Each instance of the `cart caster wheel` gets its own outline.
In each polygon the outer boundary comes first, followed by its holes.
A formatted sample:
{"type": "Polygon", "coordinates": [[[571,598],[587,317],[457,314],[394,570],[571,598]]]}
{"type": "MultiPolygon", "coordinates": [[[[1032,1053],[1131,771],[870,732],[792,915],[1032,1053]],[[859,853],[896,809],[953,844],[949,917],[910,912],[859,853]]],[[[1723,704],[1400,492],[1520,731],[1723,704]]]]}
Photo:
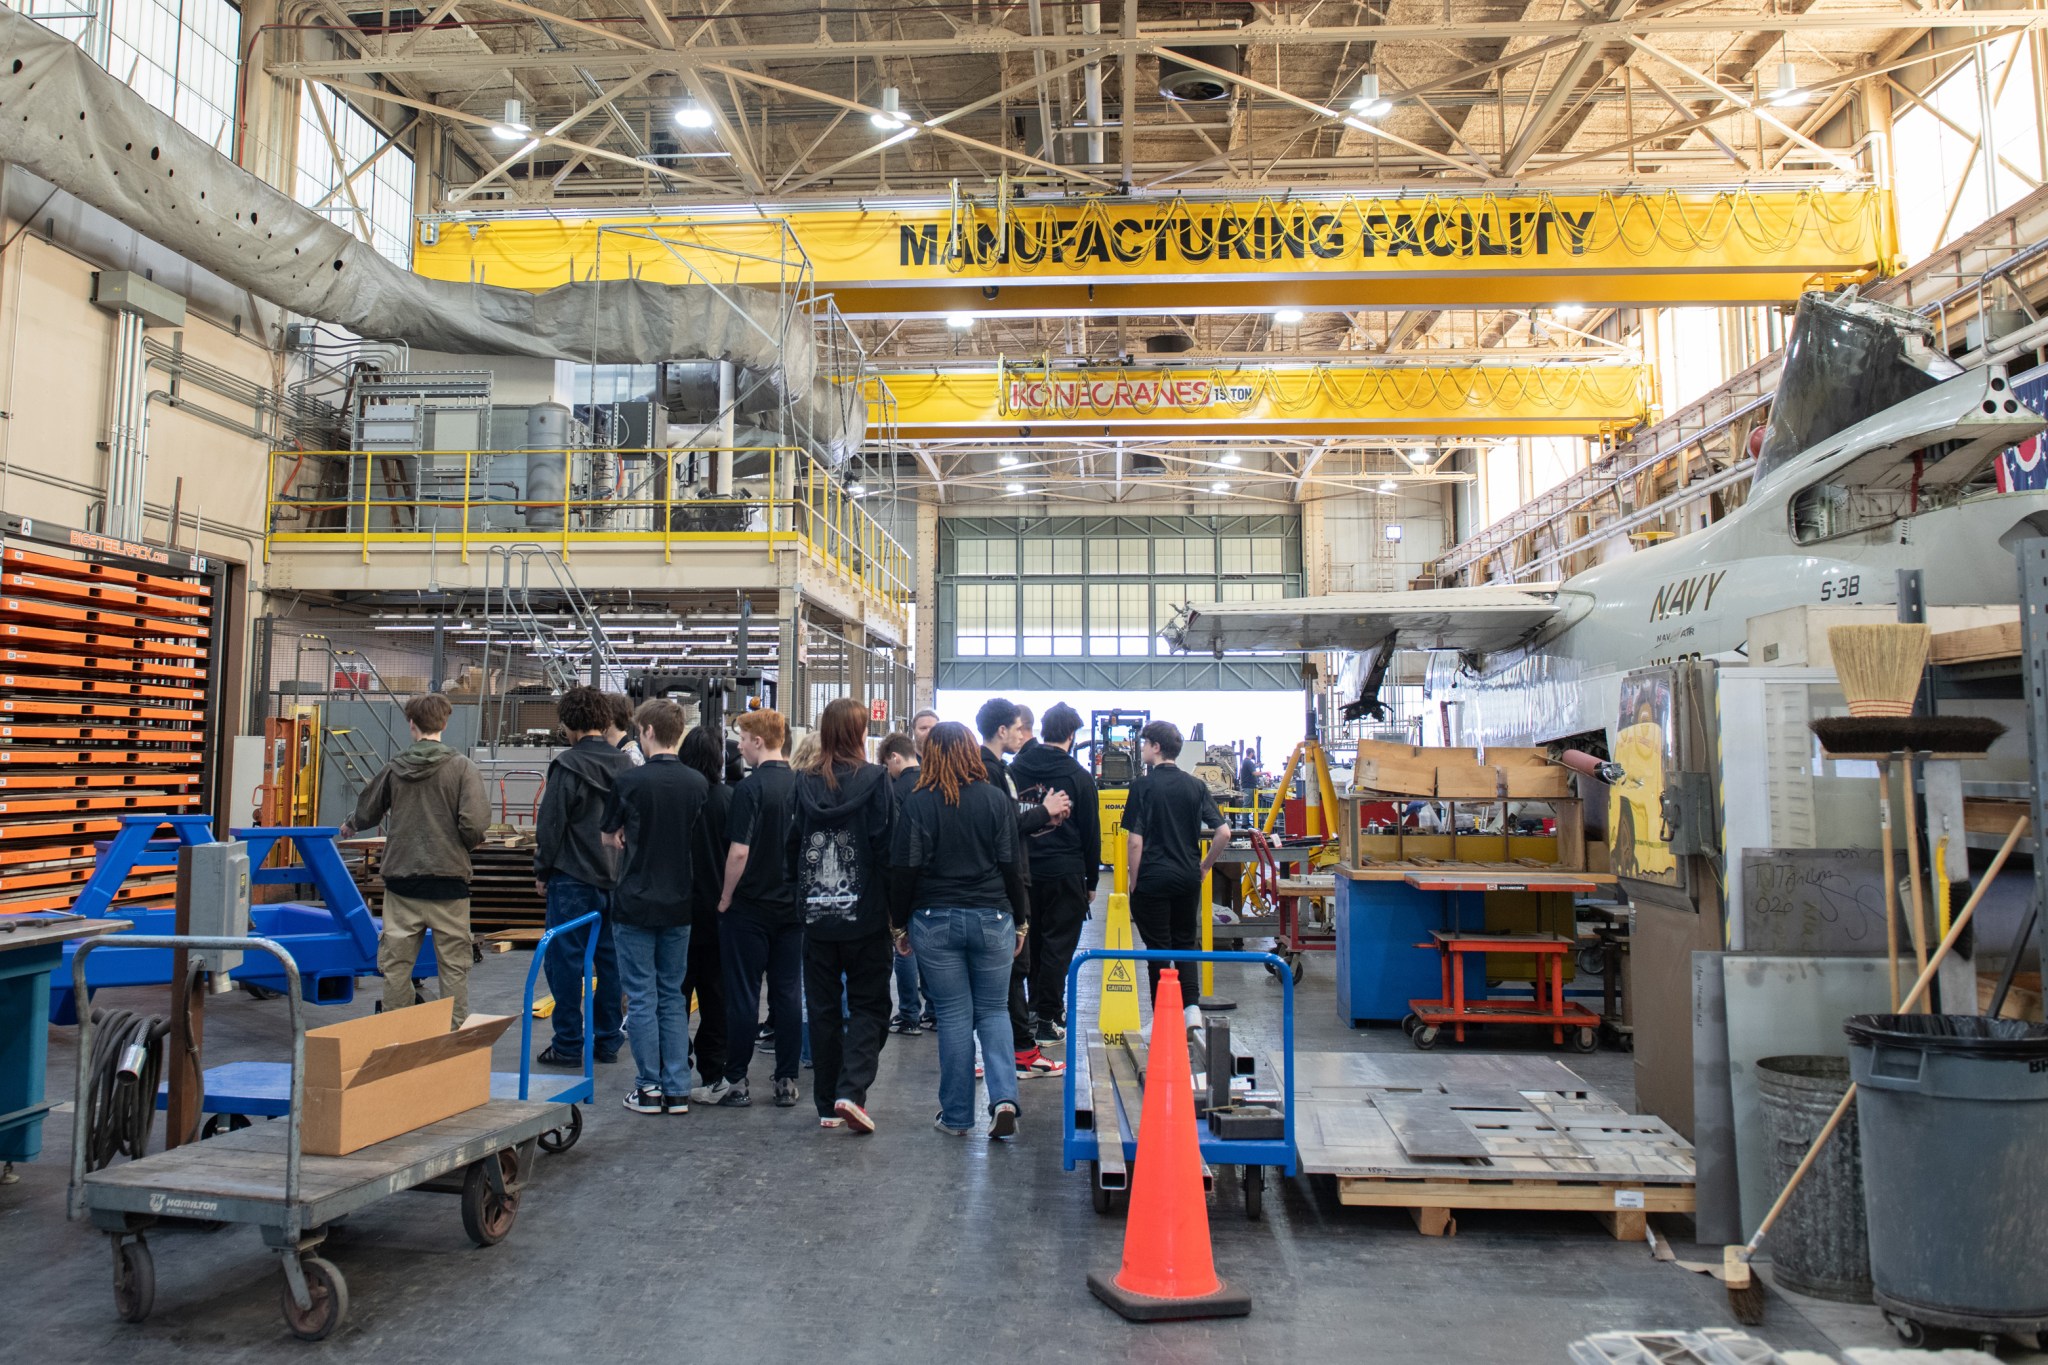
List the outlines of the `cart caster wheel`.
{"type": "Polygon", "coordinates": [[[1290,966],[1293,982],[1298,985],[1302,982],[1305,970],[1305,959],[1297,954],[1290,959],[1290,966]]]}
{"type": "Polygon", "coordinates": [[[540,1135],[538,1141],[541,1149],[551,1154],[561,1154],[573,1147],[580,1138],[583,1127],[583,1119],[579,1106],[571,1104],[568,1124],[563,1127],[546,1131],[540,1135]]]}
{"type": "Polygon", "coordinates": [[[491,1186],[485,1162],[496,1160],[505,1183],[509,1186],[516,1182],[518,1175],[518,1158],[516,1152],[507,1149],[470,1165],[465,1179],[461,1199],[461,1210],[464,1227],[470,1238],[480,1246],[492,1246],[502,1241],[510,1233],[517,1214],[519,1194],[511,1192],[501,1196],[491,1186]]]}
{"type": "Polygon", "coordinates": [[[1598,1049],[1599,1037],[1597,1030],[1593,1028],[1579,1028],[1573,1032],[1569,1044],[1575,1052],[1590,1053],[1598,1049]]]}
{"type": "Polygon", "coordinates": [[[301,1259],[300,1268],[306,1282],[311,1302],[308,1308],[301,1310],[294,1301],[288,1281],[284,1287],[282,1297],[283,1315],[292,1334],[301,1340],[318,1341],[327,1338],[339,1327],[347,1315],[349,1298],[346,1282],[338,1268],[322,1257],[308,1256],[301,1259]]]}
{"type": "Polygon", "coordinates": [[[1421,1025],[1410,1034],[1411,1041],[1417,1049],[1428,1050],[1434,1047],[1441,1033],[1437,1026],[1421,1025]]]}
{"type": "Polygon", "coordinates": [[[1264,1180],[1263,1168],[1256,1166],[1241,1167],[1241,1175],[1245,1212],[1248,1221],[1259,1221],[1262,1215],[1264,1180]]]}
{"type": "Polygon", "coordinates": [[[139,1323],[145,1320],[152,1310],[155,1290],[153,1256],[146,1243],[139,1238],[133,1241],[117,1242],[114,1249],[114,1296],[118,1315],[126,1322],[139,1323]]]}
{"type": "Polygon", "coordinates": [[[1412,1036],[1420,1021],[1417,1015],[1411,1012],[1403,1016],[1399,1026],[1405,1036],[1412,1036]]]}
{"type": "Polygon", "coordinates": [[[1927,1331],[1924,1325],[1907,1317],[1887,1313],[1886,1319],[1903,1345],[1914,1348],[1925,1347],[1927,1340],[1927,1331]]]}
{"type": "Polygon", "coordinates": [[[1112,1212],[1114,1200],[1113,1192],[1103,1186],[1100,1182],[1100,1162],[1090,1162],[1089,1169],[1092,1208],[1097,1214],[1106,1216],[1112,1212]]]}
{"type": "Polygon", "coordinates": [[[280,998],[281,993],[272,989],[249,982],[243,982],[243,988],[252,1000],[265,1001],[280,998]]]}
{"type": "Polygon", "coordinates": [[[252,1125],[252,1120],[245,1114],[215,1114],[208,1117],[201,1129],[199,1136],[201,1140],[211,1139],[230,1132],[248,1128],[252,1125]]]}

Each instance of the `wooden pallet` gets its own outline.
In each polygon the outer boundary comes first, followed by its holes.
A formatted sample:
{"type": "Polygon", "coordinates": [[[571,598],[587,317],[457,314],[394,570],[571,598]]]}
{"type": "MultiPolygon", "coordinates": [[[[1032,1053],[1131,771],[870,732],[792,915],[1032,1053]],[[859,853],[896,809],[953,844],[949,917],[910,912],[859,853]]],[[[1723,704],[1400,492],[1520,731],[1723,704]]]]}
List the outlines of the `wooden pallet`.
{"type": "Polygon", "coordinates": [[[1539,1056],[1302,1053],[1296,1057],[1296,1139],[1303,1171],[1334,1177],[1344,1204],[1407,1208],[1426,1235],[1452,1235],[1457,1209],[1577,1210],[1600,1214],[1616,1237],[1641,1239],[1644,1213],[1690,1211],[1694,1206],[1694,1166],[1691,1146],[1659,1119],[1626,1113],[1557,1061],[1539,1056]]]}
{"type": "Polygon", "coordinates": [[[1645,1218],[1652,1213],[1690,1213],[1696,1208],[1693,1185],[1656,1185],[1619,1182],[1528,1179],[1505,1180],[1337,1176],[1340,1203],[1352,1206],[1407,1208],[1419,1231],[1428,1236],[1455,1236],[1458,1210],[1487,1209],[1590,1212],[1596,1215],[1618,1241],[1645,1241],[1645,1218]]]}
{"type": "MultiPolygon", "coordinates": [[[[471,854],[471,927],[476,934],[518,930],[531,931],[536,935],[545,927],[546,899],[535,889],[533,875],[533,846],[529,836],[508,841],[493,838],[471,854]]],[[[378,870],[383,841],[379,839],[350,840],[350,850],[360,849],[365,856],[362,866],[352,869],[372,913],[381,916],[384,887],[378,870]]]]}

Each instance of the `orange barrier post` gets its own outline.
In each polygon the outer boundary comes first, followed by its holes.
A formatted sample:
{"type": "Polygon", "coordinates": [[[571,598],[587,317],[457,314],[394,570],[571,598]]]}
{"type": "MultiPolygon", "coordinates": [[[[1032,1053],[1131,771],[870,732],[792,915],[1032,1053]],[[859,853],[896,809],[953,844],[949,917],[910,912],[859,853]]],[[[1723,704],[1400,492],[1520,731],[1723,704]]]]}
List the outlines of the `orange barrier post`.
{"type": "Polygon", "coordinates": [[[1229,1287],[1215,1273],[1202,1172],[1187,1038],[1182,1019],[1182,990],[1176,969],[1162,970],[1153,1016],[1137,1151],[1121,1269],[1115,1276],[1091,1271],[1088,1280],[1091,1291],[1121,1315],[1135,1322],[1247,1315],[1252,1307],[1249,1293],[1229,1287]]]}

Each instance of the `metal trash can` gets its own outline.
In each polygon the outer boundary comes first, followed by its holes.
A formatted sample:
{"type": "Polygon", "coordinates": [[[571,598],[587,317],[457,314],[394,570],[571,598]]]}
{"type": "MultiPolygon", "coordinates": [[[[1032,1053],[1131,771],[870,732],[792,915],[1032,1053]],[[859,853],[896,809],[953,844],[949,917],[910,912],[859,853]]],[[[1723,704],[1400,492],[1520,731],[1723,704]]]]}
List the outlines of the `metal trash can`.
{"type": "Polygon", "coordinates": [[[2048,1025],[1966,1015],[1855,1015],[1846,1022],[1862,1140],[1864,1185],[1874,1296],[1903,1338],[1916,1340],[1926,1325],[1986,1333],[2048,1331],[2048,1123],[2048,1025]]]}
{"type": "MultiPolygon", "coordinates": [[[[1873,1301],[1856,1112],[1852,1109],[1788,1204],[1766,1241],[1776,1285],[1797,1293],[1833,1301],[1864,1304],[1873,1301]]],[[[1756,1064],[1756,1079],[1770,1152],[1773,1189],[1783,1189],[1850,1084],[1850,1064],[1843,1058],[1809,1055],[1764,1058],[1756,1064]]]]}

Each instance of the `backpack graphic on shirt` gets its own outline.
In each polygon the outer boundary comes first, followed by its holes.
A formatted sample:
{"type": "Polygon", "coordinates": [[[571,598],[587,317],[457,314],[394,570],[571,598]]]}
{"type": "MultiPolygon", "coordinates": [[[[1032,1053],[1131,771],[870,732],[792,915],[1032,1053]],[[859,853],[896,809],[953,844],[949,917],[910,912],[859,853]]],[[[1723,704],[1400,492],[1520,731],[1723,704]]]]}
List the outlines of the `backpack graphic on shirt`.
{"type": "Polygon", "coordinates": [[[854,920],[864,891],[864,870],[853,828],[814,829],[806,837],[800,851],[800,869],[807,923],[854,920]]]}

